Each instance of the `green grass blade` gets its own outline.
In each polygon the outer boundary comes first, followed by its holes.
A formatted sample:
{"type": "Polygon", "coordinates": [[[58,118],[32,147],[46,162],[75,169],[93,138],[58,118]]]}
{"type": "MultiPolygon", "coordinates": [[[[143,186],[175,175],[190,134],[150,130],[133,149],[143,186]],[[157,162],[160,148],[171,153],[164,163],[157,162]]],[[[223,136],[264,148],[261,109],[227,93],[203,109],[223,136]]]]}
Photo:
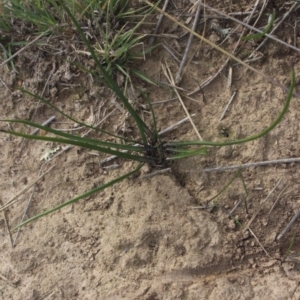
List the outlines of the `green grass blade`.
{"type": "Polygon", "coordinates": [[[123,103],[126,108],[130,114],[134,119],[138,127],[142,139],[144,144],[148,143],[147,142],[147,138],[145,132],[150,132],[150,131],[147,126],[142,120],[135,110],[133,108],[116,83],[105,69],[101,64],[93,48],[87,39],[74,16],[66,6],[62,0],[58,0],[61,5],[68,15],[77,29],[82,39],[88,48],[88,49],[92,56],[98,68],[100,69],[108,83],[109,86],[116,94],[123,103]]]}
{"type": "Polygon", "coordinates": [[[185,154],[191,153],[191,154],[199,151],[203,151],[203,154],[206,150],[207,152],[207,148],[203,148],[205,147],[196,149],[180,148],[175,148],[171,150],[169,150],[173,153],[178,153],[182,154],[187,153],[185,154]]]}
{"type": "Polygon", "coordinates": [[[289,90],[287,94],[286,100],[283,108],[279,115],[271,124],[271,125],[259,133],[243,139],[221,142],[198,141],[192,141],[172,142],[167,144],[166,147],[169,148],[169,146],[171,151],[173,147],[175,147],[190,146],[195,145],[218,146],[220,147],[224,146],[240,144],[255,140],[260,138],[268,133],[278,125],[283,118],[286,113],[288,109],[293,95],[293,91],[295,86],[295,73],[293,68],[291,75],[291,82],[289,90]]]}
{"type": "Polygon", "coordinates": [[[103,190],[115,184],[120,182],[139,171],[143,165],[144,164],[140,164],[135,170],[128,173],[101,186],[84,193],[65,202],[59,205],[40,214],[36,215],[15,227],[13,231],[33,221],[45,216],[62,208],[69,205],[74,203],[86,197],[90,196],[103,190]]]}
{"type": "MultiPolygon", "coordinates": [[[[41,129],[54,134],[71,140],[75,140],[79,141],[83,143],[83,145],[88,144],[98,145],[104,147],[110,147],[119,149],[123,150],[140,152],[145,151],[146,151],[145,147],[141,147],[137,146],[122,144],[110,142],[107,142],[95,139],[91,139],[67,133],[50,128],[51,127],[41,125],[30,121],[22,120],[0,120],[0,121],[14,123],[26,124],[27,125],[41,129]]],[[[6,131],[9,132],[11,131],[6,131]]]]}
{"type": "Polygon", "coordinates": [[[271,20],[264,30],[263,31],[263,32],[250,35],[245,36],[240,39],[243,40],[253,40],[251,39],[255,40],[259,39],[263,37],[269,32],[272,27],[275,20],[275,12],[273,12],[271,20]]]}
{"type": "Polygon", "coordinates": [[[86,128],[92,129],[98,132],[101,132],[113,137],[118,138],[125,141],[132,142],[136,143],[136,141],[131,140],[124,137],[122,137],[98,128],[91,125],[89,125],[77,120],[70,116],[66,114],[61,110],[59,109],[54,105],[50,102],[41,97],[26,90],[22,89],[19,90],[29,95],[49,106],[62,115],[75,123],[79,124],[81,126],[88,127],[86,128]]]}
{"type": "Polygon", "coordinates": [[[296,238],[296,234],[295,233],[292,237],[291,241],[287,250],[284,256],[287,257],[292,251],[292,249],[295,243],[296,238]]]}
{"type": "Polygon", "coordinates": [[[190,157],[197,155],[203,155],[203,156],[207,155],[207,148],[199,148],[201,149],[193,150],[189,149],[185,149],[185,151],[178,151],[183,153],[181,153],[176,155],[170,155],[167,159],[168,161],[172,160],[176,160],[185,158],[190,157]]]}
{"type": "Polygon", "coordinates": [[[242,171],[241,167],[240,169],[238,169],[236,173],[234,175],[232,179],[223,187],[221,191],[217,193],[217,194],[207,201],[207,203],[209,203],[215,199],[225,191],[233,182],[239,175],[240,177],[240,175],[242,171]]]}
{"type": "Polygon", "coordinates": [[[153,85],[158,86],[158,84],[149,77],[147,76],[143,73],[133,68],[130,68],[130,72],[140,78],[146,82],[147,82],[153,85]]]}
{"type": "Polygon", "coordinates": [[[149,106],[152,118],[153,130],[153,134],[152,141],[160,141],[160,139],[157,128],[157,124],[155,115],[153,107],[150,100],[145,92],[141,91],[141,96],[146,100],[149,106]]]}
{"type": "Polygon", "coordinates": [[[11,0],[9,5],[5,5],[3,13],[10,16],[12,18],[17,19],[28,22],[35,25],[39,30],[44,31],[49,29],[49,27],[54,27],[57,23],[54,16],[50,14],[48,9],[46,9],[50,7],[44,8],[46,7],[41,8],[32,1],[27,1],[11,0]]]}
{"type": "Polygon", "coordinates": [[[110,148],[101,147],[93,144],[78,142],[80,141],[74,140],[66,139],[51,137],[35,135],[30,135],[17,132],[13,131],[0,130],[0,132],[3,132],[8,134],[17,136],[33,140],[39,140],[59,143],[77,146],[101,152],[123,158],[142,162],[152,162],[151,158],[148,158],[144,156],[134,155],[120,151],[110,149],[110,148]]]}

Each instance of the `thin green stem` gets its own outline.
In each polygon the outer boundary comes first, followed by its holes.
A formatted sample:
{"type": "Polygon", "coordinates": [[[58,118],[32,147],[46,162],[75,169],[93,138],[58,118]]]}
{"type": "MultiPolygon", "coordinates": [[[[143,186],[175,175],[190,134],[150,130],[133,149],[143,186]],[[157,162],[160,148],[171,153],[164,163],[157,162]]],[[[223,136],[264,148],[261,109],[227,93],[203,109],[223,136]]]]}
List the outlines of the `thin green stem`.
{"type": "Polygon", "coordinates": [[[54,142],[58,143],[63,144],[78,146],[83,148],[90,149],[100,152],[108,154],[113,155],[127,159],[143,162],[149,162],[150,164],[154,160],[150,158],[152,157],[148,157],[140,155],[134,155],[127,153],[123,151],[119,151],[111,149],[108,147],[101,147],[97,145],[88,143],[81,142],[77,140],[73,140],[60,138],[50,137],[45,136],[29,135],[17,132],[12,131],[0,130],[0,132],[3,132],[12,135],[34,140],[38,140],[54,142]]]}
{"type": "Polygon", "coordinates": [[[83,198],[85,198],[101,191],[117,183],[122,181],[127,178],[139,171],[143,165],[144,164],[140,164],[136,169],[122,176],[103,185],[80,195],[69,200],[59,205],[40,214],[36,215],[15,227],[12,231],[14,231],[19,228],[31,222],[62,208],[66,206],[74,203],[78,201],[83,198]]]}
{"type": "Polygon", "coordinates": [[[101,64],[93,48],[89,42],[86,37],[74,16],[67,7],[62,0],[59,0],[59,2],[77,29],[82,39],[86,45],[94,60],[98,68],[99,68],[106,79],[109,86],[116,94],[120,99],[130,114],[136,122],[142,139],[145,144],[147,143],[147,138],[145,133],[151,132],[146,125],[137,113],[130,104],[128,100],[124,95],[120,89],[117,84],[112,78],[101,64]]]}
{"type": "Polygon", "coordinates": [[[294,87],[295,85],[295,73],[293,68],[292,72],[291,77],[291,83],[287,96],[285,104],[282,110],[279,115],[271,124],[271,125],[259,133],[242,139],[237,140],[225,141],[221,142],[199,141],[192,141],[172,142],[167,144],[166,147],[191,146],[196,145],[217,146],[222,147],[222,146],[226,146],[240,144],[252,141],[260,138],[267,134],[277,126],[283,118],[287,111],[289,107],[291,99],[292,99],[294,87]]]}
{"type": "Polygon", "coordinates": [[[215,199],[225,191],[232,183],[239,175],[240,177],[241,171],[241,169],[239,169],[235,174],[231,180],[230,180],[228,184],[225,185],[225,187],[223,187],[223,189],[213,197],[206,202],[209,203],[215,199]]]}

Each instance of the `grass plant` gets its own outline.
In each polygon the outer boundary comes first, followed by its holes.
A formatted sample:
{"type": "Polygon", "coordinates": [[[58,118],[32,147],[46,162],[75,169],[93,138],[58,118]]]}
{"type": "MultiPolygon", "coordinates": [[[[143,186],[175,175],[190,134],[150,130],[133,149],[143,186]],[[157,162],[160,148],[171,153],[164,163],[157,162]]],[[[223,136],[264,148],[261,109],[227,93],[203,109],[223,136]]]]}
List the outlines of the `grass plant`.
{"type": "MultiPolygon", "coordinates": [[[[90,44],[97,54],[99,60],[112,77],[117,70],[127,77],[131,77],[131,64],[136,60],[144,59],[145,55],[155,47],[145,48],[142,40],[145,35],[136,33],[137,30],[152,10],[152,8],[147,8],[143,7],[136,9],[131,9],[128,5],[128,0],[102,0],[98,1],[94,0],[65,0],[63,4],[76,19],[81,29],[88,38],[90,44]]],[[[0,33],[2,33],[2,43],[6,49],[13,47],[20,46],[20,41],[15,40],[22,39],[21,43],[26,44],[24,41],[28,36],[44,33],[51,39],[51,35],[57,35],[65,38],[77,33],[71,18],[62,7],[62,3],[55,0],[27,0],[25,1],[14,0],[10,1],[3,1],[0,13],[0,33]],[[11,40],[9,36],[15,36],[11,40]]],[[[133,74],[143,79],[151,82],[151,80],[141,73],[132,69],[133,74]]],[[[90,55],[90,52],[79,49],[83,53],[90,55]]]]}
{"type": "MultiPolygon", "coordinates": [[[[136,168],[128,173],[116,179],[73,198],[55,207],[33,217],[20,224],[15,228],[18,228],[48,214],[107,188],[125,179],[139,171],[143,164],[148,163],[154,166],[161,166],[166,164],[170,161],[198,155],[206,155],[209,147],[220,147],[245,143],[258,139],[267,134],[281,121],[288,109],[292,97],[295,84],[295,76],[294,71],[292,71],[290,88],[289,88],[284,106],[277,118],[265,129],[261,132],[245,138],[237,140],[216,142],[195,140],[196,141],[162,141],[159,136],[156,127],[155,116],[152,110],[153,125],[150,129],[132,106],[112,77],[110,70],[104,60],[109,62],[114,60],[111,56],[104,57],[98,54],[99,49],[95,48],[91,43],[80,25],[75,13],[77,10],[67,2],[59,0],[52,4],[56,11],[59,7],[64,18],[70,20],[85,44],[105,82],[122,103],[124,107],[134,121],[139,134],[139,138],[133,141],[120,136],[110,135],[118,138],[121,142],[108,142],[96,139],[85,138],[74,134],[69,134],[25,120],[1,120],[14,124],[23,124],[44,130],[54,136],[30,135],[16,131],[0,129],[4,133],[30,139],[73,145],[113,155],[125,159],[138,162],[136,168]]],[[[48,105],[61,114],[74,122],[92,129],[99,132],[99,129],[81,122],[67,115],[56,107],[50,102],[42,98],[27,91],[23,91],[26,93],[48,105]]],[[[109,8],[109,11],[115,11],[122,14],[127,13],[120,7],[110,3],[121,3],[119,2],[104,2],[102,8],[109,8]]],[[[89,9],[95,10],[96,1],[89,2],[89,5],[83,7],[83,13],[89,9]]],[[[38,12],[42,9],[43,1],[36,1],[38,12]]],[[[52,16],[45,15],[41,15],[43,19],[47,19],[52,24],[52,16]]],[[[109,53],[111,49],[107,48],[103,51],[109,53]]],[[[84,5],[84,1],[82,1],[80,5],[84,5]]],[[[138,43],[137,39],[134,44],[138,43]]]]}

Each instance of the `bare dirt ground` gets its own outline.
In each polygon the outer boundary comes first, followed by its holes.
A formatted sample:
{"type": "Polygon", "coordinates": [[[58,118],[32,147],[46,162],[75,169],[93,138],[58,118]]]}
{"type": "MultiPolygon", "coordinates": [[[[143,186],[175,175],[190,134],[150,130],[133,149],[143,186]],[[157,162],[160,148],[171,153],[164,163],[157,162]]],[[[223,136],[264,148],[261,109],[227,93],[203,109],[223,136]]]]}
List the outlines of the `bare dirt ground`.
{"type": "MultiPolygon", "coordinates": [[[[299,220],[279,242],[275,240],[299,208],[299,163],[283,164],[243,169],[242,174],[248,193],[248,214],[243,203],[229,216],[230,211],[246,195],[241,181],[238,177],[227,190],[206,207],[206,202],[219,192],[230,181],[236,171],[204,173],[207,168],[286,158],[300,157],[299,144],[299,99],[294,97],[288,112],[282,122],[270,134],[259,140],[238,146],[210,150],[208,156],[191,158],[171,164],[171,172],[144,179],[143,175],[156,170],[145,167],[140,174],[85,200],[49,215],[25,227],[19,232],[15,247],[11,246],[3,215],[0,219],[1,248],[0,281],[0,299],[142,299],[146,300],[181,299],[300,299],[300,265],[297,256],[300,250],[299,220]],[[262,207],[247,231],[243,229],[281,178],[280,183],[262,207]]],[[[40,94],[46,85],[44,96],[67,113],[80,120],[89,121],[92,108],[97,121],[107,117],[101,127],[134,137],[135,133],[129,118],[117,109],[111,98],[111,92],[69,65],[65,57],[60,58],[36,47],[30,47],[15,59],[16,73],[7,66],[1,67],[1,78],[6,85],[0,84],[1,111],[0,118],[22,118],[41,123],[54,114],[57,119],[50,125],[55,128],[74,130],[74,124],[68,122],[49,108],[15,90],[18,85],[40,94]],[[47,83],[51,69],[52,75],[47,83]]],[[[118,169],[107,169],[99,163],[106,156],[74,147],[47,163],[41,159],[47,150],[58,147],[49,143],[27,141],[1,134],[0,179],[1,200],[3,205],[38,178],[42,164],[44,172],[53,166],[52,170],[36,183],[26,219],[133,169],[135,163],[117,160],[109,164],[120,164],[118,169]]],[[[227,87],[228,67],[210,84],[201,91],[184,100],[190,113],[195,113],[194,121],[203,139],[215,141],[240,138],[259,132],[270,124],[279,113],[285,101],[285,93],[278,87],[271,85],[257,75],[231,62],[233,69],[232,87],[227,87]],[[238,92],[223,120],[219,119],[234,90],[238,92]]],[[[289,84],[289,61],[294,65],[297,78],[296,92],[299,92],[300,61],[298,53],[270,40],[260,51],[263,58],[251,64],[285,85],[289,84]]],[[[180,84],[186,94],[194,89],[222,66],[226,58],[205,44],[194,41],[192,60],[180,84]]],[[[163,129],[186,116],[178,100],[156,103],[174,97],[170,89],[146,85],[137,80],[134,85],[147,90],[157,116],[158,127],[163,129]]],[[[166,60],[175,74],[178,65],[160,46],[140,66],[140,70],[156,80],[165,82],[161,66],[166,60]]],[[[276,32],[277,37],[296,46],[300,45],[300,28],[296,23],[299,9],[291,14],[276,32]]],[[[5,212],[10,228],[15,227],[20,222],[32,192],[31,188],[20,197],[19,201],[5,212]]],[[[187,122],[176,129],[164,135],[162,139],[198,139],[191,125],[187,122]]],[[[212,19],[208,18],[204,36],[218,43],[223,41],[211,27],[212,19]]],[[[238,55],[245,60],[259,43],[246,41],[238,55]]],[[[160,31],[180,36],[184,31],[165,20],[160,31]]],[[[136,109],[146,118],[148,113],[142,99],[137,96],[132,99],[136,109]]],[[[277,9],[283,16],[292,5],[281,1],[277,9]]],[[[178,50],[185,47],[188,36],[178,39],[178,50]]],[[[224,41],[223,47],[230,51],[235,40],[224,41]]],[[[219,25],[228,28],[237,25],[223,20],[219,25]]],[[[238,6],[226,2],[228,10],[239,11],[238,6]]],[[[164,42],[174,48],[174,40],[165,37],[164,42]]],[[[87,65],[91,62],[87,57],[76,58],[87,65]]],[[[177,10],[171,5],[168,11],[175,14],[177,10]]],[[[198,30],[203,33],[203,23],[198,30]]]]}

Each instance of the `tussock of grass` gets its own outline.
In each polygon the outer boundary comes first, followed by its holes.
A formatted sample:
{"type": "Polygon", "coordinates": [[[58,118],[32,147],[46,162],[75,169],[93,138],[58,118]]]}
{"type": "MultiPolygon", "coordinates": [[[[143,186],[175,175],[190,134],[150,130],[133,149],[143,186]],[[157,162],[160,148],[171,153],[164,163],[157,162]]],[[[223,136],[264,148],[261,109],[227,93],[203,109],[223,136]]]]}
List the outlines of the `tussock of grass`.
{"type": "MultiPolygon", "coordinates": [[[[4,122],[21,123],[42,129],[55,136],[54,137],[42,136],[34,136],[14,131],[0,130],[5,133],[25,138],[79,146],[84,148],[91,149],[101,152],[114,155],[118,157],[135,161],[139,163],[136,169],[114,180],[67,201],[62,204],[32,218],[19,225],[19,227],[24,225],[43,216],[98,192],[121,181],[139,171],[144,163],[149,163],[154,166],[161,166],[172,160],[181,159],[197,155],[207,155],[207,146],[220,147],[244,143],[260,138],[270,132],[283,118],[289,106],[292,97],[295,84],[295,75],[292,71],[291,82],[284,106],[278,117],[263,131],[252,136],[239,140],[221,142],[199,141],[177,141],[165,142],[160,140],[156,127],[155,115],[149,102],[149,107],[152,112],[153,128],[149,128],[125,96],[113,78],[112,73],[114,67],[127,74],[125,66],[130,59],[128,52],[139,44],[142,37],[134,37],[135,27],[130,31],[125,30],[127,24],[123,25],[116,35],[110,37],[108,33],[114,30],[111,26],[115,20],[111,21],[112,16],[127,16],[131,14],[126,1],[107,1],[103,2],[89,1],[51,1],[30,1],[24,2],[22,8],[27,10],[27,5],[35,4],[34,11],[26,17],[20,12],[21,8],[14,6],[10,7],[10,17],[15,14],[14,18],[21,18],[33,26],[45,30],[44,26],[53,26],[59,17],[62,29],[64,22],[70,24],[81,38],[94,61],[99,72],[109,87],[121,101],[124,107],[135,123],[140,137],[135,141],[129,141],[123,137],[121,143],[110,143],[100,140],[84,138],[73,134],[68,134],[24,120],[3,120],[4,122]],[[98,14],[91,22],[98,22],[96,28],[104,34],[106,45],[99,42],[92,44],[91,39],[80,22],[91,14],[98,14]],[[102,28],[97,17],[106,19],[106,25],[102,28]],[[112,45],[118,49],[113,50],[112,45]],[[49,9],[46,13],[45,8],[49,9]]],[[[38,96],[30,94],[37,99],[43,102],[73,121],[82,125],[86,125],[68,116],[48,101],[38,96]]],[[[8,10],[6,2],[3,7],[8,10]]],[[[91,126],[86,127],[97,130],[91,126]]],[[[12,3],[18,4],[16,0],[12,3]]]]}
{"type": "MultiPolygon", "coordinates": [[[[95,51],[101,63],[106,69],[110,75],[114,75],[117,70],[129,78],[131,65],[134,61],[144,59],[145,55],[154,48],[145,48],[143,41],[144,35],[135,34],[137,30],[143,22],[144,18],[153,10],[151,9],[142,7],[137,9],[132,9],[128,7],[128,0],[99,1],[91,0],[66,0],[64,5],[74,17],[95,51]]],[[[45,32],[47,37],[59,36],[63,39],[69,39],[71,36],[79,34],[70,17],[62,7],[58,0],[30,0],[24,1],[14,0],[3,2],[0,12],[0,31],[2,35],[3,44],[6,49],[17,46],[22,42],[26,45],[26,40],[33,35],[38,35],[45,32]],[[14,36],[13,40],[8,37],[14,36]]],[[[77,49],[83,54],[90,55],[85,49],[77,49]]],[[[133,72],[137,76],[146,79],[146,75],[133,72]]]]}

